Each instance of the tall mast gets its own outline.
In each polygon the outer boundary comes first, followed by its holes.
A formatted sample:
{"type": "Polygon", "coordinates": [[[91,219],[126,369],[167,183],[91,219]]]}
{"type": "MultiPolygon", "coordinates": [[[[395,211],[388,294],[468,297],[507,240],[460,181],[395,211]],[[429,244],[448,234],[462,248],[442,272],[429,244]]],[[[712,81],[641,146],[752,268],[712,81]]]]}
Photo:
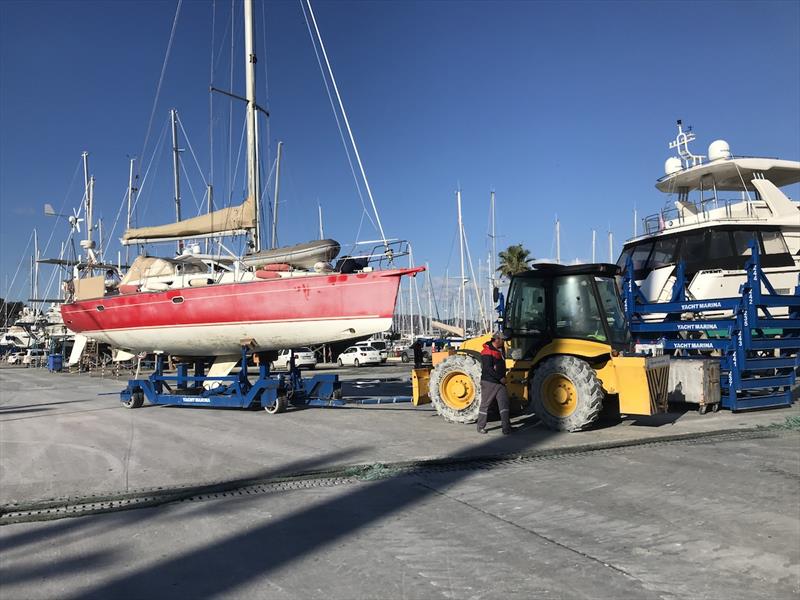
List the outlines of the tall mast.
{"type": "Polygon", "coordinates": [[[609,263],[613,263],[613,234],[609,229],[608,236],[608,261],[609,263]]]}
{"type": "MultiPolygon", "coordinates": [[[[32,262],[31,299],[35,301],[39,298],[38,284],[39,274],[39,254],[38,233],[35,227],[33,231],[34,237],[34,252],[32,262]]],[[[36,313],[36,304],[34,301],[32,305],[36,313]]]]}
{"type": "Polygon", "coordinates": [[[495,192],[491,191],[491,227],[492,251],[490,265],[491,272],[490,277],[491,286],[494,287],[496,268],[495,263],[497,254],[496,251],[496,242],[495,219],[495,192]]]}
{"type": "Polygon", "coordinates": [[[466,328],[467,323],[466,318],[466,295],[465,280],[464,257],[464,233],[462,215],[461,189],[457,190],[457,199],[458,221],[460,248],[460,269],[461,275],[460,288],[461,302],[462,324],[464,338],[467,335],[466,328]]]}
{"type": "Polygon", "coordinates": [[[592,229],[592,263],[596,263],[596,233],[597,233],[595,229],[592,229]]]}
{"type": "Polygon", "coordinates": [[[432,293],[431,284],[431,280],[429,264],[430,263],[426,262],[427,286],[428,312],[428,332],[431,337],[433,334],[433,328],[432,324],[433,316],[432,293]]]}
{"type": "MultiPolygon", "coordinates": [[[[129,177],[129,182],[127,200],[127,213],[126,228],[128,231],[131,227],[132,213],[135,189],[133,185],[134,175],[134,168],[135,158],[130,158],[129,177]]],[[[127,265],[129,262],[129,246],[126,246],[126,255],[125,260],[127,265]]]]}
{"type": "Polygon", "coordinates": [[[277,248],[277,234],[278,212],[278,207],[280,187],[280,170],[281,166],[283,142],[279,140],[277,147],[275,178],[275,186],[273,204],[273,218],[272,223],[271,248],[277,248]]]}
{"type": "Polygon", "coordinates": [[[319,238],[320,240],[324,239],[323,219],[322,214],[322,209],[321,204],[318,204],[319,224],[319,238]]]}
{"type": "MultiPolygon", "coordinates": [[[[170,111],[172,129],[173,161],[174,191],[174,196],[176,216],[176,222],[181,221],[181,205],[180,182],[180,163],[177,130],[177,111],[173,107],[170,111]]],[[[180,254],[183,249],[183,240],[178,240],[177,245],[177,253],[180,254]]]]}
{"type": "Polygon", "coordinates": [[[88,158],[89,154],[86,150],[82,152],[84,172],[85,193],[84,196],[86,220],[86,239],[87,243],[91,242],[92,233],[91,208],[91,199],[90,182],[88,166],[88,158]]]}
{"type": "Polygon", "coordinates": [[[246,114],[247,134],[247,167],[248,199],[255,204],[255,219],[256,225],[253,238],[254,251],[260,251],[261,245],[259,206],[260,202],[260,188],[258,176],[256,140],[256,64],[257,60],[254,47],[253,14],[253,0],[244,0],[244,22],[246,73],[246,88],[247,110],[246,114]]]}
{"type": "Polygon", "coordinates": [[[561,265],[561,259],[560,236],[560,222],[556,214],[555,232],[556,234],[556,263],[561,265]]]}

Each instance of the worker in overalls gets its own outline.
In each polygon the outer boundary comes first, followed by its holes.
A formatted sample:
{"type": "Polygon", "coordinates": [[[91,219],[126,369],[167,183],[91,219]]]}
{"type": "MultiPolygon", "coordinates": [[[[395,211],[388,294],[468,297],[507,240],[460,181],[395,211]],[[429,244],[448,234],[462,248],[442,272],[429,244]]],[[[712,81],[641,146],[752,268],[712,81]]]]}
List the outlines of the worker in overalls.
{"type": "Polygon", "coordinates": [[[481,364],[482,368],[481,381],[481,400],[477,425],[477,432],[483,434],[487,433],[486,426],[488,418],[488,410],[492,403],[496,401],[500,415],[503,434],[510,434],[512,430],[510,423],[510,405],[506,387],[506,369],[504,345],[509,336],[501,332],[496,332],[490,341],[486,342],[481,350],[481,364]]]}

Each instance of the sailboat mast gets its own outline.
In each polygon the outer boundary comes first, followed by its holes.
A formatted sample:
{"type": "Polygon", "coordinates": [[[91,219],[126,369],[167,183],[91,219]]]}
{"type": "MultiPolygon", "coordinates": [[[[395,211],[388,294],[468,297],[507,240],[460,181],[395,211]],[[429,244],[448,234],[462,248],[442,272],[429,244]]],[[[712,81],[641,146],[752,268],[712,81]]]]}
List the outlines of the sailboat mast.
{"type": "MultiPolygon", "coordinates": [[[[133,185],[134,175],[134,168],[135,158],[130,158],[129,177],[129,182],[127,198],[127,211],[126,230],[131,230],[131,218],[134,199],[134,189],[133,185]]],[[[125,260],[127,265],[129,262],[129,247],[126,245],[126,256],[125,260]]]]}
{"type": "Polygon", "coordinates": [[[597,233],[595,229],[593,229],[592,232],[592,263],[596,263],[596,233],[597,233]]]}
{"type": "Polygon", "coordinates": [[[259,207],[260,201],[260,188],[258,176],[256,141],[256,64],[257,60],[254,47],[253,14],[253,0],[244,0],[244,22],[246,73],[246,88],[247,110],[246,114],[247,136],[247,167],[248,199],[255,204],[255,228],[252,241],[256,252],[261,249],[261,239],[259,207]]]}
{"type": "Polygon", "coordinates": [[[464,338],[467,335],[466,330],[467,321],[466,320],[466,297],[464,259],[464,233],[462,215],[462,209],[461,192],[460,188],[457,192],[458,226],[459,230],[460,252],[460,267],[461,275],[460,288],[461,302],[462,324],[464,338]]]}
{"type": "Polygon", "coordinates": [[[321,204],[318,204],[319,224],[319,238],[320,240],[324,239],[324,233],[323,222],[322,209],[321,204]]]}
{"type": "Polygon", "coordinates": [[[556,214],[555,230],[556,236],[556,263],[561,265],[561,253],[560,230],[560,222],[556,214]]]}
{"type": "MultiPolygon", "coordinates": [[[[174,197],[176,216],[176,222],[181,221],[181,205],[180,182],[180,164],[177,127],[177,111],[173,108],[170,112],[172,132],[174,193],[174,197]]],[[[183,249],[183,240],[178,240],[177,245],[177,253],[180,254],[183,249]]]]}
{"type": "Polygon", "coordinates": [[[490,265],[491,272],[490,273],[490,278],[491,286],[494,287],[495,283],[495,279],[496,267],[495,262],[497,254],[496,249],[495,211],[495,192],[491,191],[491,225],[492,251],[490,265]]]}
{"type": "Polygon", "coordinates": [[[86,222],[86,237],[87,243],[91,241],[91,233],[92,229],[91,216],[90,180],[89,178],[88,159],[89,154],[88,151],[83,151],[82,154],[84,173],[85,192],[84,195],[86,222]]]}
{"type": "Polygon", "coordinates": [[[275,186],[273,202],[273,216],[272,223],[271,246],[273,248],[277,248],[277,235],[278,213],[278,207],[280,187],[280,178],[283,142],[279,140],[277,147],[276,165],[275,174],[275,186]]]}

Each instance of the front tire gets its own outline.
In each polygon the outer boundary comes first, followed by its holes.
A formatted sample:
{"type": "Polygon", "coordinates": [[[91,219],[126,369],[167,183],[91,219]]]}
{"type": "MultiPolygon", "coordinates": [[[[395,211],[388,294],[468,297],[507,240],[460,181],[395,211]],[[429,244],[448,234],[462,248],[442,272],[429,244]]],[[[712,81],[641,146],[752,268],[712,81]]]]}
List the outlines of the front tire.
{"type": "Polygon", "coordinates": [[[354,359],[353,366],[357,368],[360,367],[360,363],[358,359],[354,359]]]}
{"type": "Polygon", "coordinates": [[[340,359],[338,359],[337,362],[339,368],[342,368],[343,366],[343,361],[340,359]]]}
{"type": "Polygon", "coordinates": [[[571,432],[578,431],[591,425],[599,418],[603,403],[604,393],[595,372],[586,361],[572,356],[556,356],[546,360],[536,369],[531,385],[531,400],[528,411],[534,413],[551,430],[571,432]]]}
{"type": "Polygon", "coordinates": [[[438,414],[448,421],[458,423],[472,423],[477,421],[481,399],[481,366],[478,360],[468,355],[457,354],[449,357],[431,371],[429,385],[429,393],[432,403],[436,409],[438,414]]]}
{"type": "Polygon", "coordinates": [[[130,400],[122,402],[123,406],[129,409],[139,408],[143,405],[144,401],[144,395],[142,389],[138,389],[132,392],[130,400]]]}

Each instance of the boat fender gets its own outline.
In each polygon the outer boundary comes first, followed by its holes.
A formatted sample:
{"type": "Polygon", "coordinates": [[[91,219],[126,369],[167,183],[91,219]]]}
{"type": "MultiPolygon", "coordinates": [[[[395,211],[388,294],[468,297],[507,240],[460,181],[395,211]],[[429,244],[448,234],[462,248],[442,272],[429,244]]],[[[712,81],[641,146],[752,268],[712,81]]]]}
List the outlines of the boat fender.
{"type": "Polygon", "coordinates": [[[118,288],[119,294],[133,294],[138,292],[139,288],[138,284],[128,284],[124,285],[120,285],[118,288]]]}
{"type": "Polygon", "coordinates": [[[277,263],[273,264],[263,265],[259,270],[263,271],[282,272],[286,272],[291,270],[291,266],[286,263],[277,263]]]}
{"type": "Polygon", "coordinates": [[[255,276],[260,279],[271,279],[280,278],[280,274],[278,272],[265,270],[264,269],[260,269],[255,272],[255,276]]]}

